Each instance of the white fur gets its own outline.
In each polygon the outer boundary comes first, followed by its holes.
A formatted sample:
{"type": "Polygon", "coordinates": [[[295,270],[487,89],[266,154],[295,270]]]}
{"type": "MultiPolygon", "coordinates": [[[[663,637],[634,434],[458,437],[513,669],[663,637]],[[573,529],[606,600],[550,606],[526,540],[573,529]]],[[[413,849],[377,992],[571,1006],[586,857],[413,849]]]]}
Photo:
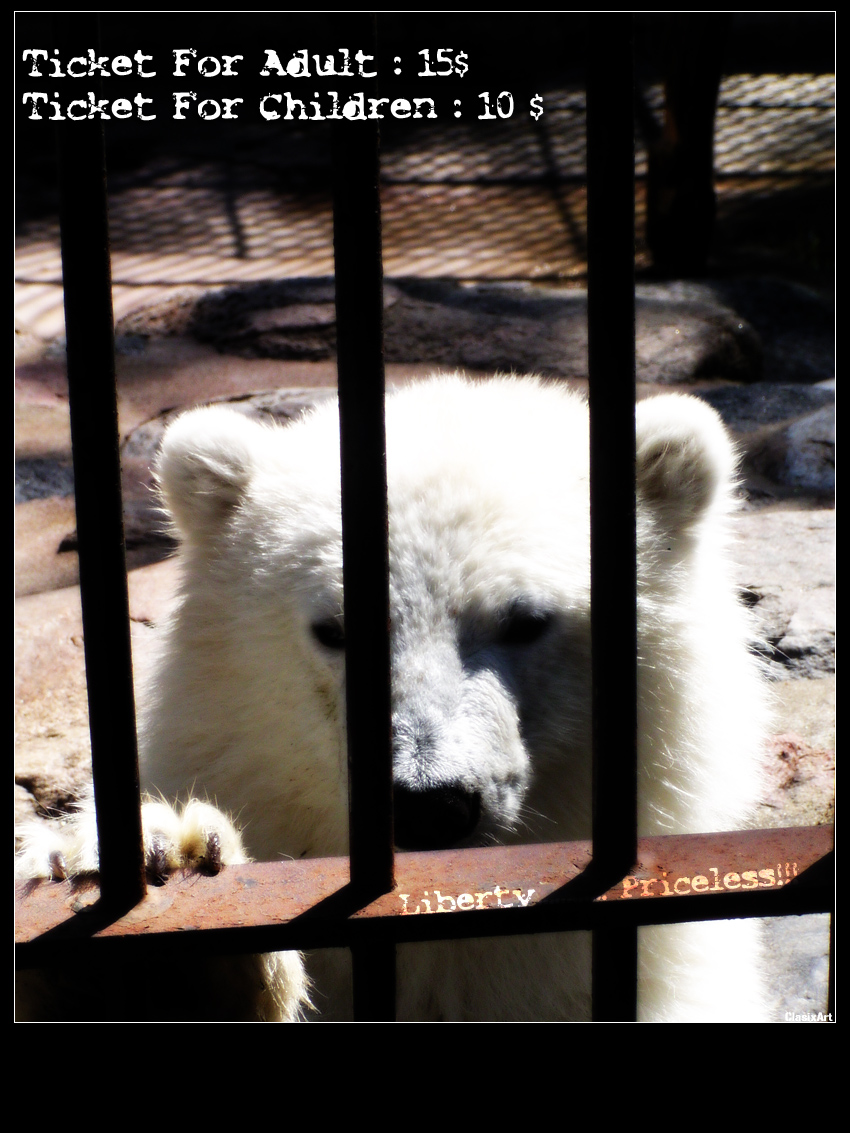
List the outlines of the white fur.
{"type": "MultiPolygon", "coordinates": [[[[461,845],[589,838],[590,831],[588,411],[581,397],[532,379],[463,380],[451,376],[410,387],[387,401],[395,770],[397,787],[454,786],[480,798],[481,820],[461,845]],[[510,638],[517,612],[546,622],[528,641],[510,638]]],[[[335,855],[348,852],[343,652],[317,640],[313,626],[342,625],[337,408],[329,404],[287,428],[261,425],[222,407],[189,412],[168,430],[158,468],[163,494],[182,541],[183,584],[179,605],[165,633],[162,661],[146,697],[141,733],[145,782],[170,800],[198,791],[238,818],[247,852],[258,859],[335,855]]],[[[740,828],[759,793],[758,758],[765,720],[763,691],[747,646],[749,628],[730,578],[726,530],[736,460],[717,414],[697,399],[666,395],[641,403],[637,409],[640,666],[640,830],[642,835],[740,828]]],[[[410,945],[399,948],[399,1016],[410,1019],[586,1019],[589,1000],[589,949],[585,933],[542,937],[410,945]]],[[[650,1019],[757,1018],[762,1010],[756,925],[740,922],[641,930],[641,1018],[650,1019]]],[[[317,1008],[325,1018],[345,1018],[349,1011],[344,953],[326,953],[310,962],[317,1008]]],[[[307,1001],[291,954],[276,994],[280,1017],[295,1017],[307,1001]]]]}

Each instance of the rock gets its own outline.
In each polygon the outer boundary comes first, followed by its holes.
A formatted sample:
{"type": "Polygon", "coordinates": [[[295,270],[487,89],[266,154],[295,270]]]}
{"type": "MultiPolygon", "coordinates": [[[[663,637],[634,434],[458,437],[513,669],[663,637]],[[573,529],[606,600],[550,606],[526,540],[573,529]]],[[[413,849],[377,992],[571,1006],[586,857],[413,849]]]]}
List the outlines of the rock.
{"type": "MultiPolygon", "coordinates": [[[[389,361],[403,357],[430,360],[442,366],[506,372],[530,372],[552,377],[587,378],[587,292],[580,290],[556,290],[524,285],[482,285],[470,287],[425,281],[396,281],[401,297],[385,314],[386,348],[389,361]]],[[[636,291],[636,360],[638,381],[653,384],[672,384],[706,376],[752,381],[760,375],[761,357],[757,338],[748,325],[725,306],[669,296],[640,284],[636,291]]]]}
{"type": "Polygon", "coordinates": [[[830,918],[827,913],[806,916],[771,918],[764,921],[765,954],[771,958],[770,963],[781,969],[783,977],[774,984],[775,997],[772,1017],[777,1021],[785,1021],[792,1015],[814,1016],[827,1010],[827,989],[829,969],[829,948],[830,918]]]}
{"type": "Polygon", "coordinates": [[[832,500],[835,489],[834,465],[835,431],[835,382],[831,380],[807,386],[797,384],[762,382],[747,386],[722,385],[712,389],[700,388],[696,394],[715,408],[729,428],[741,436],[747,492],[751,499],[774,499],[804,496],[821,500],[832,500]]]}
{"type": "Polygon", "coordinates": [[[74,478],[72,462],[69,458],[27,457],[15,461],[15,504],[23,503],[27,500],[74,496],[74,478]]]}
{"type": "Polygon", "coordinates": [[[63,809],[76,799],[90,777],[90,753],[82,626],[78,587],[70,587],[45,594],[37,594],[17,600],[15,612],[15,759],[16,783],[30,792],[39,811],[44,814],[63,809]]]}
{"type": "MultiPolygon", "coordinates": [[[[16,601],[15,651],[16,655],[15,720],[15,752],[16,812],[26,818],[64,811],[81,797],[91,780],[90,745],[82,626],[79,587],[75,586],[26,597],[16,601]]],[[[144,680],[157,642],[151,626],[163,617],[177,584],[177,564],[171,561],[129,572],[129,589],[133,661],[137,682],[144,680]]]]}
{"type": "MultiPolygon", "coordinates": [[[[832,311],[816,293],[778,279],[747,279],[734,281],[639,283],[636,289],[636,336],[638,381],[668,385],[707,376],[751,383],[763,374],[773,381],[813,382],[834,377],[832,311]]],[[[492,371],[535,372],[554,377],[583,378],[587,376],[586,291],[517,283],[462,284],[444,281],[404,279],[385,284],[385,348],[387,361],[492,371]]],[[[237,286],[202,297],[182,324],[199,340],[244,357],[329,358],[336,350],[333,283],[327,280],[298,280],[237,286]]],[[[140,331],[139,317],[129,330],[140,331]]]]}
{"type": "Polygon", "coordinates": [[[754,608],[769,674],[774,680],[817,675],[835,671],[835,584],[834,539],[835,513],[830,510],[793,510],[772,508],[741,514],[736,525],[737,540],[734,552],[745,599],[754,608]]]}
{"type": "Polygon", "coordinates": [[[15,507],[15,595],[20,597],[75,585],[79,578],[77,556],[58,553],[64,540],[75,525],[75,507],[73,498],[60,496],[55,498],[30,500],[15,507]]]}
{"type": "MultiPolygon", "coordinates": [[[[544,288],[528,284],[458,284],[450,282],[406,279],[385,284],[385,356],[388,363],[426,363],[438,367],[510,372],[533,372],[552,377],[583,378],[587,376],[586,291],[544,288]]],[[[761,374],[761,345],[749,323],[708,290],[692,294],[657,285],[637,286],[636,335],[638,380],[669,385],[705,376],[753,382],[761,374]]],[[[197,303],[188,327],[193,335],[225,352],[247,357],[326,358],[335,354],[336,340],[332,283],[316,280],[240,286],[206,296],[197,303]]]]}
{"type": "Polygon", "coordinates": [[[833,306],[814,290],[800,284],[767,276],[717,280],[698,285],[698,295],[708,294],[744,318],[758,335],[763,347],[765,377],[777,382],[816,383],[835,378],[835,319],[833,306]]]}
{"type": "Polygon", "coordinates": [[[764,427],[788,422],[808,415],[822,408],[834,405],[835,389],[834,380],[811,385],[796,383],[765,381],[744,385],[719,384],[714,388],[701,387],[696,395],[709,403],[721,416],[728,428],[739,434],[752,433],[764,427]]]}
{"type": "Polygon", "coordinates": [[[821,674],[814,678],[789,680],[775,683],[772,688],[773,698],[773,730],[778,734],[789,732],[797,734],[809,745],[817,749],[835,750],[836,676],[827,674],[821,674]]]}
{"type": "Polygon", "coordinates": [[[791,422],[769,428],[753,438],[747,446],[748,465],[757,474],[765,477],[772,483],[793,493],[832,499],[835,489],[835,407],[830,405],[791,422]]]}
{"type": "Polygon", "coordinates": [[[242,285],[207,294],[196,303],[187,326],[188,332],[202,342],[210,343],[222,352],[245,357],[266,357],[316,360],[334,356],[336,341],[335,314],[335,288],[333,280],[297,280],[242,285]]]}
{"type": "Polygon", "coordinates": [[[820,825],[834,822],[834,793],[835,751],[815,748],[795,733],[785,733],[772,737],[768,746],[765,763],[769,779],[769,791],[763,805],[770,817],[760,825],[776,826],[776,814],[782,814],[782,823],[786,825],[820,825]]]}

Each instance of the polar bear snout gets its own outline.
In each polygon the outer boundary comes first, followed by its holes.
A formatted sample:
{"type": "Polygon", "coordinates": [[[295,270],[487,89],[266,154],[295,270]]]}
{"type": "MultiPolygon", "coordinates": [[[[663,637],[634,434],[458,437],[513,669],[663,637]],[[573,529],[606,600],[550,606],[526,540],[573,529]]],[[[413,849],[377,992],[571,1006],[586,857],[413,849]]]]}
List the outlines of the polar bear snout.
{"type": "Polygon", "coordinates": [[[458,786],[444,785],[419,789],[396,785],[394,791],[395,843],[402,850],[432,850],[449,848],[464,840],[476,830],[481,814],[481,799],[479,794],[458,786]]]}

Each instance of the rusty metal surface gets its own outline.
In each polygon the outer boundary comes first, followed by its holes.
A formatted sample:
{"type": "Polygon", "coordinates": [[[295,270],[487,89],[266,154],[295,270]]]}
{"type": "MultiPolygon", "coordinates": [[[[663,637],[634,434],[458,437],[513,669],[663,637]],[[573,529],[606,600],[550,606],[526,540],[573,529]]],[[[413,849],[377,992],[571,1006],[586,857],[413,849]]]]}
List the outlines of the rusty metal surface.
{"type": "Polygon", "coordinates": [[[829,911],[833,889],[832,876],[821,861],[832,849],[832,826],[640,839],[636,867],[624,878],[600,891],[587,883],[591,844],[584,842],[396,855],[396,888],[364,904],[349,885],[347,858],[278,863],[258,863],[227,868],[217,876],[176,875],[117,920],[100,912],[96,882],[18,882],[16,939],[21,967],[43,964],[70,947],[155,945],[170,950],[199,947],[198,929],[208,929],[203,946],[222,953],[356,944],[379,939],[402,940],[494,935],[630,924],[665,923],[691,919],[829,911]]]}

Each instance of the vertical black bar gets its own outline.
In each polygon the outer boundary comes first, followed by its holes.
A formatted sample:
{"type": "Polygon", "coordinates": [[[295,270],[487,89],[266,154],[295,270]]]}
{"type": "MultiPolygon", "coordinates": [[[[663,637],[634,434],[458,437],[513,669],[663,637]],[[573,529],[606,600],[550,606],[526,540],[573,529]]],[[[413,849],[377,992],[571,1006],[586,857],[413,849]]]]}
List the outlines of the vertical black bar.
{"type": "MultiPolygon", "coordinates": [[[[61,200],[60,215],[68,373],[81,593],[95,798],[97,807],[102,898],[111,904],[129,906],[137,902],[145,892],[128,600],[121,495],[118,422],[113,345],[113,325],[103,130],[97,121],[64,121],[58,128],[61,200]]],[[[98,50],[98,20],[93,14],[55,16],[55,38],[63,50],[83,54],[89,48],[98,50]]]]}
{"type": "MultiPolygon", "coordinates": [[[[342,512],[346,653],[346,706],[349,764],[351,883],[365,900],[393,888],[392,763],[386,477],[386,446],[384,424],[383,306],[379,182],[379,140],[376,122],[334,122],[334,237],[342,478],[342,512]]],[[[364,1020],[394,1017],[394,945],[353,949],[356,1016],[364,1020]]],[[[354,51],[363,50],[375,63],[363,69],[377,71],[375,16],[361,13],[337,18],[340,42],[354,51]]],[[[376,83],[368,78],[363,82],[367,96],[376,96],[376,83]]]]}
{"type": "MultiPolygon", "coordinates": [[[[593,868],[614,883],[634,866],[637,837],[637,674],[635,505],[634,172],[633,77],[631,16],[590,16],[587,98],[588,239],[588,314],[591,490],[591,591],[594,773],[593,778],[593,868]],[[616,648],[602,648],[601,643],[616,642],[616,648]]],[[[593,961],[594,1019],[635,1019],[637,930],[594,932],[593,961]]]]}
{"type": "Polygon", "coordinates": [[[656,51],[660,51],[665,89],[664,125],[648,149],[646,216],[646,237],[656,271],[673,278],[686,278],[702,274],[712,249],[716,214],[713,168],[714,125],[725,45],[733,23],[731,12],[665,12],[657,31],[656,51]]]}
{"type": "Polygon", "coordinates": [[[354,1020],[362,1022],[394,1022],[396,1017],[396,955],[395,944],[392,940],[371,942],[351,946],[353,978],[353,1000],[354,1020]]]}

